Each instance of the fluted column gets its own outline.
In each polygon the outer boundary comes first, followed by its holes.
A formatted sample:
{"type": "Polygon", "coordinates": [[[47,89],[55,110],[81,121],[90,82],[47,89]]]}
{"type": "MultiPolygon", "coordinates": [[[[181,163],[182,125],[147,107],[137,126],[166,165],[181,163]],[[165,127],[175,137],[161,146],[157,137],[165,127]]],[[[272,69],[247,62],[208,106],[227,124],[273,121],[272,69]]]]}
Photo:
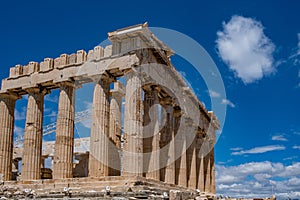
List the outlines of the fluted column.
{"type": "Polygon", "coordinates": [[[166,144],[170,147],[168,149],[168,153],[166,156],[166,163],[167,165],[165,171],[165,182],[172,184],[175,184],[175,151],[174,132],[174,122],[173,109],[172,105],[167,105],[166,107],[167,115],[166,124],[167,126],[166,133],[164,133],[168,135],[168,144],[166,144]]]}
{"type": "Polygon", "coordinates": [[[197,139],[197,167],[198,175],[197,188],[202,192],[204,192],[205,184],[205,178],[204,161],[204,156],[202,151],[201,150],[204,141],[203,137],[203,133],[204,132],[200,131],[197,139]]]}
{"type": "Polygon", "coordinates": [[[60,92],[58,108],[58,112],[56,130],[56,136],[54,157],[53,168],[53,179],[69,178],[73,178],[72,170],[73,172],[73,160],[74,138],[74,121],[75,115],[74,110],[75,90],[74,83],[70,82],[65,82],[60,84],[60,92]]]}
{"type": "Polygon", "coordinates": [[[113,176],[117,176],[120,175],[120,157],[119,153],[120,147],[120,141],[122,124],[121,120],[122,116],[122,98],[124,94],[123,87],[123,85],[118,81],[119,82],[114,82],[114,89],[110,91],[111,95],[110,107],[109,116],[110,116],[109,121],[109,137],[111,141],[108,146],[109,152],[108,156],[109,168],[109,175],[113,176]]]}
{"type": "Polygon", "coordinates": [[[124,124],[125,138],[124,149],[124,153],[122,167],[122,175],[141,176],[143,175],[143,114],[142,88],[142,82],[136,73],[132,71],[131,72],[127,72],[126,77],[126,86],[125,103],[124,124]]]}
{"type": "Polygon", "coordinates": [[[158,131],[159,133],[158,114],[158,109],[157,105],[159,104],[158,96],[158,92],[151,88],[150,88],[145,92],[144,99],[144,137],[143,144],[144,150],[143,148],[144,154],[144,169],[146,178],[148,178],[158,180],[160,179],[159,166],[159,136],[158,131]]]}
{"type": "Polygon", "coordinates": [[[214,155],[214,147],[211,152],[211,158],[210,156],[211,161],[210,165],[211,163],[211,193],[215,193],[214,194],[216,193],[215,176],[215,170],[214,155]]]}
{"type": "Polygon", "coordinates": [[[205,184],[205,192],[212,192],[210,191],[211,189],[211,169],[210,154],[208,154],[208,156],[207,154],[205,158],[207,165],[206,163],[207,169],[206,167],[205,184]]]}
{"type": "Polygon", "coordinates": [[[94,177],[109,176],[108,158],[109,130],[108,125],[109,127],[109,83],[108,79],[103,79],[95,84],[93,102],[93,110],[92,121],[90,145],[89,171],[89,176],[94,177]]]}
{"type": "Polygon", "coordinates": [[[37,180],[41,178],[42,144],[42,133],[43,135],[42,127],[43,123],[44,103],[44,95],[46,94],[46,90],[42,90],[38,88],[28,89],[28,104],[27,108],[25,129],[24,138],[23,152],[22,163],[22,172],[21,174],[22,180],[37,180]]]}
{"type": "Polygon", "coordinates": [[[174,113],[175,120],[174,121],[174,130],[176,134],[175,140],[175,144],[176,148],[175,147],[176,153],[176,157],[180,157],[176,160],[176,181],[177,185],[184,187],[187,187],[187,167],[186,148],[186,136],[182,129],[179,133],[180,122],[181,120],[181,111],[179,110],[174,113]]]}
{"type": "Polygon", "coordinates": [[[197,183],[197,176],[196,155],[196,142],[195,138],[194,138],[192,143],[189,149],[188,149],[190,169],[189,172],[188,187],[191,189],[196,189],[197,183]]]}
{"type": "Polygon", "coordinates": [[[0,94],[0,148],[0,174],[2,175],[2,179],[3,181],[7,181],[11,180],[12,176],[12,164],[13,144],[14,122],[14,117],[15,103],[17,98],[18,100],[18,97],[14,95],[4,94],[0,94]]]}
{"type": "Polygon", "coordinates": [[[204,192],[205,188],[205,180],[204,165],[204,156],[200,153],[199,152],[200,160],[199,172],[198,179],[198,186],[197,188],[202,192],[204,192]]]}

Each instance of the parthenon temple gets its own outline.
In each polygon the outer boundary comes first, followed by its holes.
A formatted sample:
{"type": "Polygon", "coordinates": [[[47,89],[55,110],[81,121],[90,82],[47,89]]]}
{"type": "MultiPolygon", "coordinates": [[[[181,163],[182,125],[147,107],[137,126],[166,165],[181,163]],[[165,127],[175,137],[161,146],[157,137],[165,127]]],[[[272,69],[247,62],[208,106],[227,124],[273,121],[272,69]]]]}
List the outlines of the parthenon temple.
{"type": "Polygon", "coordinates": [[[174,52],[154,35],[145,23],[121,29],[108,33],[108,38],[112,44],[105,47],[97,46],[87,52],[82,49],[72,54],[63,54],[54,59],[46,58],[41,62],[30,62],[25,66],[17,65],[10,69],[9,77],[2,80],[0,96],[0,175],[3,185],[8,188],[13,187],[28,191],[35,190],[36,195],[43,192],[66,191],[68,187],[74,192],[84,189],[102,193],[104,189],[112,192],[134,192],[141,191],[141,186],[150,188],[157,193],[161,190],[172,199],[171,191],[192,191],[198,193],[215,195],[214,145],[216,141],[216,132],[220,127],[218,120],[212,111],[207,111],[203,104],[187,85],[183,78],[173,65],[170,59],[174,52]],[[90,130],[90,136],[86,138],[74,138],[75,108],[75,93],[82,85],[94,83],[91,115],[92,123],[90,130]],[[55,141],[43,141],[44,99],[53,90],[59,90],[59,94],[55,137],[55,141]],[[16,102],[27,94],[28,98],[23,144],[17,148],[14,144],[15,109],[16,102]],[[52,158],[52,167],[46,166],[44,161],[48,158],[52,158]],[[87,148],[82,150],[82,146],[87,148]]]}

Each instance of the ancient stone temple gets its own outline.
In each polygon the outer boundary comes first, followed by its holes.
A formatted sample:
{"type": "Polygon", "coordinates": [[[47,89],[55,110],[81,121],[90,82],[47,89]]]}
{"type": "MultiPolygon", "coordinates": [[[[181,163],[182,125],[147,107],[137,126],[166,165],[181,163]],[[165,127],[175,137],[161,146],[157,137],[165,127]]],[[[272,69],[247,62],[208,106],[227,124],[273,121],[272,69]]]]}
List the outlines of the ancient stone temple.
{"type": "Polygon", "coordinates": [[[215,198],[214,146],[216,139],[216,131],[219,127],[219,122],[212,112],[207,111],[201,102],[187,85],[169,59],[175,53],[153,34],[146,23],[107,33],[112,45],[104,47],[98,46],[87,52],[80,50],[71,55],[63,54],[54,59],[46,58],[41,62],[31,62],[25,66],[17,65],[10,69],[9,77],[3,80],[0,95],[0,173],[2,181],[2,195],[47,197],[84,196],[109,198],[116,197],[127,197],[161,199],[191,199],[199,197],[215,198]],[[74,138],[75,108],[75,95],[77,88],[88,83],[94,83],[92,118],[92,124],[89,138],[74,138]],[[43,142],[43,129],[44,97],[55,89],[59,90],[58,114],[55,128],[56,140],[52,142],[43,142]],[[23,146],[19,147],[14,146],[14,113],[16,101],[24,95],[28,95],[28,102],[23,146]],[[51,156],[53,165],[50,169],[46,167],[44,161],[51,156]],[[84,143],[88,150],[81,151],[76,148],[84,143]],[[23,164],[17,175],[19,161],[23,164]],[[79,164],[73,161],[79,159],[79,164]],[[119,81],[122,77],[125,81],[119,81]]]}

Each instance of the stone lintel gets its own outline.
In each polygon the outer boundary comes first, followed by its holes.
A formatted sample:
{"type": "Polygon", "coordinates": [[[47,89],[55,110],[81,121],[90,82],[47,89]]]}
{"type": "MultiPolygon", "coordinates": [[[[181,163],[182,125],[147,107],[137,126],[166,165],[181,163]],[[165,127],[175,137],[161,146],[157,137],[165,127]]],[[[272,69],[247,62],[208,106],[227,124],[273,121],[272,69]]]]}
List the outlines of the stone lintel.
{"type": "MultiPolygon", "coordinates": [[[[83,79],[87,77],[94,76],[98,76],[103,74],[107,72],[114,76],[120,76],[124,75],[124,70],[129,69],[133,66],[140,62],[136,55],[127,55],[125,56],[110,58],[104,58],[97,61],[89,61],[78,64],[74,63],[60,68],[55,68],[49,71],[41,71],[28,75],[24,75],[16,77],[12,77],[8,78],[2,80],[2,87],[0,93],[5,93],[9,91],[15,92],[19,94],[26,94],[25,88],[36,87],[40,85],[47,88],[52,89],[58,88],[57,83],[66,81],[71,78],[77,80],[83,79]]],[[[85,83],[93,82],[87,79],[85,83]]]]}

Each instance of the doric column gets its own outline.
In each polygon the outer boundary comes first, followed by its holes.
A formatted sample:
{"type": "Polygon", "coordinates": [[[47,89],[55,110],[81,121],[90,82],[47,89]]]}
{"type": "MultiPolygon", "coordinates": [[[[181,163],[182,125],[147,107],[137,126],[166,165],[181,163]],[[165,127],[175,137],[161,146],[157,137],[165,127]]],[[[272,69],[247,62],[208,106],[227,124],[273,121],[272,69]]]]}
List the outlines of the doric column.
{"type": "Polygon", "coordinates": [[[188,187],[191,189],[196,189],[197,185],[197,174],[196,157],[196,138],[194,137],[193,141],[187,152],[188,152],[189,156],[189,163],[190,167],[189,170],[188,187]]]}
{"type": "Polygon", "coordinates": [[[120,141],[122,124],[121,120],[122,116],[122,98],[124,94],[124,86],[118,81],[114,83],[114,87],[111,91],[110,112],[109,110],[110,115],[109,122],[109,137],[111,141],[108,146],[109,152],[108,156],[109,156],[108,160],[109,164],[109,175],[113,176],[117,176],[120,175],[120,157],[119,153],[120,149],[120,141]]]}
{"type": "Polygon", "coordinates": [[[210,165],[211,163],[211,193],[215,193],[214,194],[216,193],[215,176],[215,171],[214,156],[214,147],[211,152],[211,158],[210,156],[211,161],[210,165]]]}
{"type": "Polygon", "coordinates": [[[165,179],[165,182],[172,184],[175,184],[175,151],[174,132],[174,123],[173,106],[171,105],[166,105],[167,116],[166,117],[166,124],[167,128],[164,130],[166,131],[165,134],[167,134],[168,146],[168,151],[166,157],[163,159],[166,159],[165,179]]]}
{"type": "Polygon", "coordinates": [[[42,90],[38,88],[33,88],[28,90],[28,104],[27,109],[25,129],[24,138],[23,152],[22,163],[22,172],[21,174],[22,180],[37,180],[41,178],[41,165],[42,157],[41,159],[42,151],[42,133],[43,135],[42,127],[43,123],[44,101],[44,95],[46,94],[46,90],[42,90]]]}
{"type": "Polygon", "coordinates": [[[198,181],[197,188],[202,192],[204,192],[205,186],[205,175],[204,160],[204,156],[202,151],[201,153],[201,147],[203,144],[203,140],[202,136],[198,138],[198,148],[197,152],[198,150],[197,158],[199,167],[198,172],[198,181]]]}
{"type": "Polygon", "coordinates": [[[122,175],[142,176],[143,174],[143,113],[142,88],[142,82],[137,73],[132,71],[126,73],[126,87],[125,102],[124,125],[125,137],[123,162],[122,165],[122,175]]]}
{"type": "Polygon", "coordinates": [[[174,112],[175,121],[174,119],[174,130],[176,134],[175,139],[176,153],[176,157],[178,157],[178,159],[176,161],[176,176],[177,182],[176,180],[177,185],[184,187],[187,187],[187,169],[186,146],[186,136],[183,130],[182,129],[179,133],[179,129],[181,118],[181,112],[182,111],[178,110],[174,112]]]}
{"type": "Polygon", "coordinates": [[[90,145],[89,172],[89,176],[94,177],[109,176],[108,159],[108,151],[109,137],[108,139],[109,131],[109,127],[108,129],[109,123],[109,83],[108,79],[102,79],[96,83],[94,88],[93,107],[92,121],[90,145]]]}
{"type": "Polygon", "coordinates": [[[2,179],[3,181],[7,181],[11,180],[12,176],[12,164],[13,144],[14,122],[14,115],[15,103],[18,98],[18,97],[14,95],[4,94],[0,94],[0,148],[0,174],[2,175],[2,179]]]}
{"type": "Polygon", "coordinates": [[[58,108],[58,112],[56,130],[56,136],[54,157],[53,168],[53,179],[72,178],[73,164],[73,159],[74,137],[74,122],[75,114],[74,110],[75,104],[74,106],[75,100],[75,88],[73,82],[65,82],[60,84],[60,92],[58,108]]]}
{"type": "Polygon", "coordinates": [[[210,156],[210,152],[209,154],[205,156],[206,163],[207,169],[206,167],[205,184],[205,192],[212,192],[210,191],[211,189],[211,171],[210,156]]]}
{"type": "Polygon", "coordinates": [[[204,165],[204,157],[203,155],[199,155],[200,157],[200,166],[198,180],[198,189],[202,192],[204,192],[205,188],[205,180],[204,165]]]}
{"type": "Polygon", "coordinates": [[[146,178],[154,179],[155,180],[159,180],[160,178],[159,167],[159,136],[158,131],[159,133],[158,114],[158,109],[157,105],[159,104],[158,96],[158,92],[152,88],[147,88],[149,89],[145,91],[144,98],[144,137],[143,144],[144,150],[143,148],[144,156],[144,170],[146,178]]]}
{"type": "Polygon", "coordinates": [[[121,133],[122,124],[121,119],[122,121],[122,99],[124,95],[124,87],[121,82],[117,81],[118,82],[114,82],[114,87],[110,92],[111,96],[110,107],[109,131],[109,136],[112,141],[119,147],[120,147],[120,142],[119,138],[121,133]]]}

